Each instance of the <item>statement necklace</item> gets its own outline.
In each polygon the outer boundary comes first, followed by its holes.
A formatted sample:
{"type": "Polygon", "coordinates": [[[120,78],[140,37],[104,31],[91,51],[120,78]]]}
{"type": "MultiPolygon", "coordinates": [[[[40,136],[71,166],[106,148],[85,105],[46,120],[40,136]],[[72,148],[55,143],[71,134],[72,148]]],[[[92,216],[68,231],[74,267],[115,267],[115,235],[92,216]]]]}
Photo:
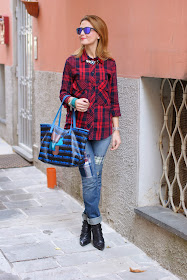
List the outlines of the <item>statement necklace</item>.
{"type": "Polygon", "coordinates": [[[93,65],[97,62],[94,60],[88,60],[87,58],[86,63],[88,63],[93,65]]]}

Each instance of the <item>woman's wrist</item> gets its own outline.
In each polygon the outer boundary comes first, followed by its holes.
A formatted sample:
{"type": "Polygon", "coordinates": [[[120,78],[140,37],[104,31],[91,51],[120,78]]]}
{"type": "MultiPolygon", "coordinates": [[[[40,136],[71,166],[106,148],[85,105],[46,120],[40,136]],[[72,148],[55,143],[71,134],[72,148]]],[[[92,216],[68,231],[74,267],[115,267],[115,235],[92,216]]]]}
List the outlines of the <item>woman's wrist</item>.
{"type": "Polygon", "coordinates": [[[75,103],[78,98],[72,97],[70,97],[68,101],[68,105],[72,108],[76,108],[76,107],[75,103]]]}
{"type": "Polygon", "coordinates": [[[116,127],[113,127],[113,131],[120,131],[120,129],[117,125],[116,127]]]}

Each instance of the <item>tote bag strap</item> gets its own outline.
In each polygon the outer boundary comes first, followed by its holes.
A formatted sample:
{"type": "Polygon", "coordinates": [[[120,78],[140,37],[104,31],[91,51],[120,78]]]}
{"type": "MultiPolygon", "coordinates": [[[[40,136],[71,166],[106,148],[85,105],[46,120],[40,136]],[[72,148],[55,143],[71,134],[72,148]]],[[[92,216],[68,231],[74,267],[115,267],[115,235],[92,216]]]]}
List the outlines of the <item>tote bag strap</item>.
{"type": "MultiPolygon", "coordinates": [[[[51,126],[50,132],[52,132],[54,128],[54,126],[58,116],[59,115],[58,127],[60,127],[61,118],[62,112],[62,108],[64,101],[69,95],[66,95],[62,100],[62,102],[55,117],[51,126]]],[[[76,117],[74,109],[72,109],[72,113],[71,126],[72,128],[72,120],[73,122],[73,128],[76,128],[76,117]]]]}
{"type": "Polygon", "coordinates": [[[59,114],[59,119],[58,126],[60,127],[61,116],[62,108],[64,101],[66,98],[67,97],[69,96],[67,95],[63,97],[65,98],[62,99],[62,102],[59,108],[55,117],[51,126],[50,132],[52,132],[56,121],[59,114]]]}
{"type": "Polygon", "coordinates": [[[72,114],[73,122],[73,128],[76,128],[76,117],[74,109],[73,110],[72,114]]]}

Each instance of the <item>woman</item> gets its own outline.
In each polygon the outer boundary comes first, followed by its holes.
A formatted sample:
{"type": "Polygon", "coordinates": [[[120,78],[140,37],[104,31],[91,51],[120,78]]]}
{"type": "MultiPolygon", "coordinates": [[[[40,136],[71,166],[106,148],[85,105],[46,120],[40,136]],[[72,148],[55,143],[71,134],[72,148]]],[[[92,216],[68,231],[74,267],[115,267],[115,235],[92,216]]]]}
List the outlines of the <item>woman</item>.
{"type": "Polygon", "coordinates": [[[60,94],[61,101],[66,96],[64,103],[67,108],[67,112],[65,128],[69,128],[71,121],[71,107],[76,108],[77,127],[83,128],[89,130],[89,137],[86,146],[86,154],[85,165],[79,168],[82,179],[83,191],[83,196],[85,209],[82,215],[83,219],[82,229],[80,237],[80,245],[85,246],[91,242],[91,232],[93,236],[93,246],[102,251],[105,246],[101,225],[102,218],[99,210],[99,206],[101,186],[101,177],[104,158],[112,137],[112,146],[111,150],[116,150],[121,143],[119,129],[119,122],[120,110],[118,100],[116,70],[116,65],[114,61],[107,50],[108,42],[108,32],[106,24],[100,17],[93,15],[87,15],[80,21],[80,26],[77,31],[81,44],[80,49],[66,60],[60,94]],[[88,161],[90,161],[90,169],[88,173],[86,168],[89,168],[88,161]]]}

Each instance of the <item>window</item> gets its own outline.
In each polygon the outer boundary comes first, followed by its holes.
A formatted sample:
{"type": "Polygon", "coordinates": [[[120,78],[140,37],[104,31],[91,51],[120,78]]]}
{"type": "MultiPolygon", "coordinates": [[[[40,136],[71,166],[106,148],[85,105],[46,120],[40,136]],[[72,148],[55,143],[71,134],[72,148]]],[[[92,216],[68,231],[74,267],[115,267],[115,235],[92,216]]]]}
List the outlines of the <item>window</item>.
{"type": "Polygon", "coordinates": [[[174,212],[178,212],[183,213],[187,216],[187,81],[179,80],[167,79],[163,79],[161,86],[161,101],[163,109],[164,115],[163,125],[161,130],[160,137],[160,149],[162,160],[163,165],[163,169],[160,186],[160,190],[159,192],[161,204],[165,207],[171,208],[174,212]]]}

